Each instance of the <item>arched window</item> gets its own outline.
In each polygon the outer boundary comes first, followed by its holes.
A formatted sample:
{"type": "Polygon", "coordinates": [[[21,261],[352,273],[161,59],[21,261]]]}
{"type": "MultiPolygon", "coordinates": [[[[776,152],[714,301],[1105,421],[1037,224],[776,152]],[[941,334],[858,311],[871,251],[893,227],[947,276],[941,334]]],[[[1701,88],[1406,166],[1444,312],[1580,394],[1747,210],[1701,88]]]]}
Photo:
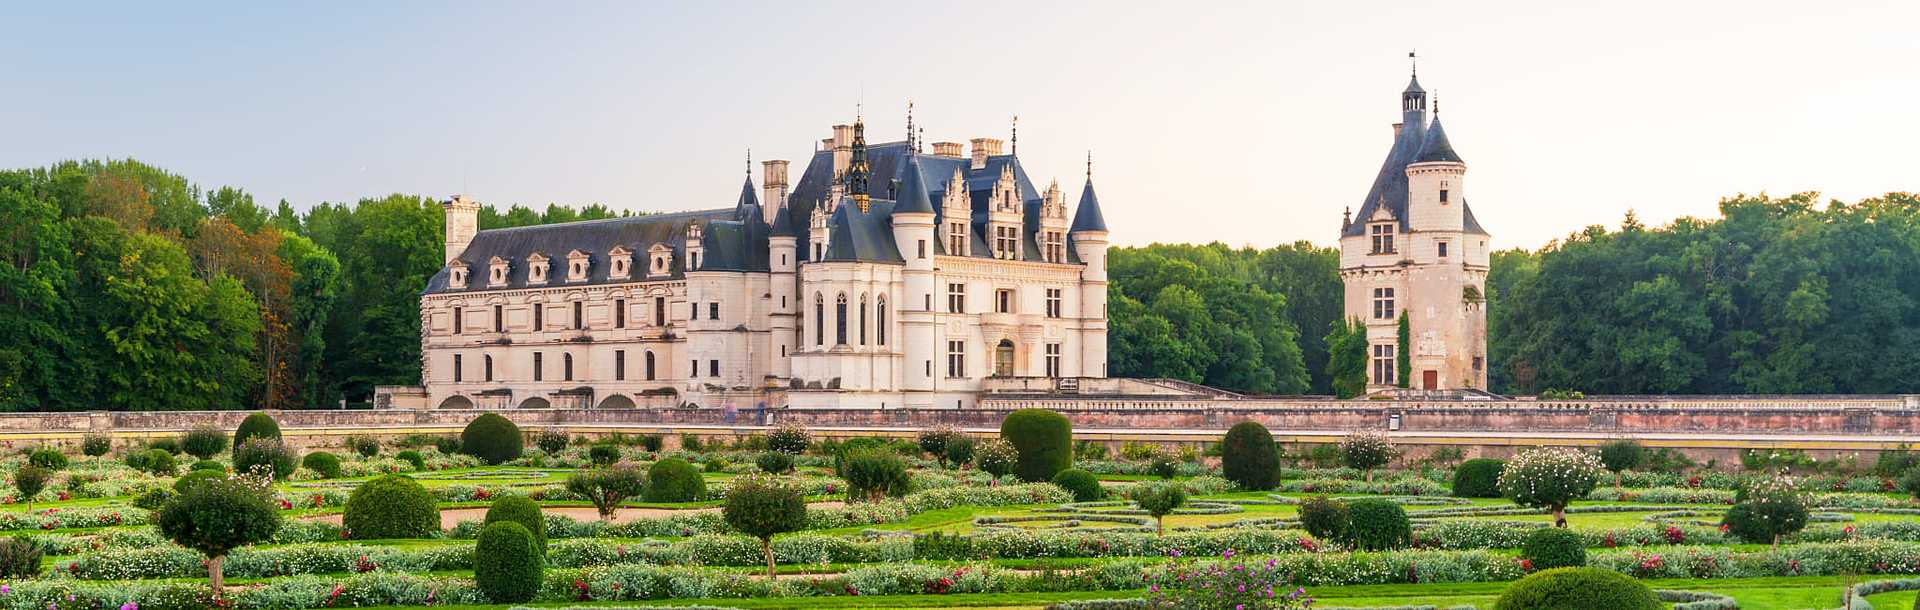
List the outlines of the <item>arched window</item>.
{"type": "Polygon", "coordinates": [[[867,296],[863,294],[860,298],[858,324],[859,322],[859,341],[860,345],[867,345],[867,339],[868,305],[867,296]]]}
{"type": "Polygon", "coordinates": [[[847,344],[847,325],[848,303],[845,293],[837,296],[836,305],[836,345],[843,345],[847,344]]]}
{"type": "Polygon", "coordinates": [[[651,351],[646,351],[644,361],[645,369],[645,379],[650,380],[656,379],[656,375],[655,354],[651,351]]]}
{"type": "Polygon", "coordinates": [[[876,345],[886,346],[888,325],[887,308],[887,301],[885,295],[881,295],[878,299],[877,303],[876,318],[876,345]]]}
{"type": "Polygon", "coordinates": [[[490,354],[483,356],[484,370],[484,380],[489,382],[494,381],[493,374],[493,360],[490,354]]]}
{"type": "Polygon", "coordinates": [[[998,377],[1010,377],[1014,375],[1014,346],[1010,340],[1002,339],[995,348],[995,364],[994,375],[998,377]]]}
{"type": "Polygon", "coordinates": [[[816,293],[814,313],[814,319],[816,331],[816,346],[824,346],[824,303],[822,294],[816,293]]]}
{"type": "Polygon", "coordinates": [[[573,359],[570,353],[568,354],[563,354],[563,379],[567,381],[572,381],[574,377],[573,359]]]}

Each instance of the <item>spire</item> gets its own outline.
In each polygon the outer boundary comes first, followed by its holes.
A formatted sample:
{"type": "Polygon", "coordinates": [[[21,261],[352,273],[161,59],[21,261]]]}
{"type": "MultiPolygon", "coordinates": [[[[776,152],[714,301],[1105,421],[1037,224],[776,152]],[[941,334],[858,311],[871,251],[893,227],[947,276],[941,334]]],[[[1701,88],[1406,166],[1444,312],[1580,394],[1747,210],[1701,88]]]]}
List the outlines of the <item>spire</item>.
{"type": "Polygon", "coordinates": [[[906,175],[900,186],[900,192],[896,197],[897,203],[893,213],[923,213],[930,214],[934,212],[921,170],[917,156],[909,154],[904,171],[906,175]]]}
{"type": "Polygon", "coordinates": [[[1086,161],[1086,177],[1089,182],[1091,181],[1091,176],[1093,165],[1091,151],[1090,148],[1087,152],[1086,161]]]}
{"type": "MultiPolygon", "coordinates": [[[[1419,83],[1417,77],[1417,63],[1415,63],[1409,84],[1402,94],[1403,112],[1406,116],[1405,122],[1409,127],[1422,123],[1416,115],[1424,113],[1426,109],[1426,92],[1419,83]]],[[[1409,56],[1411,61],[1417,62],[1416,54],[1410,51],[1409,56]]]]}
{"type": "Polygon", "coordinates": [[[906,146],[910,155],[917,152],[917,144],[915,138],[915,129],[913,119],[913,103],[910,98],[907,103],[906,124],[906,146]]]}
{"type": "Polygon", "coordinates": [[[1018,140],[1017,133],[1018,116],[1017,114],[1012,117],[1012,126],[1010,140],[1011,155],[1017,157],[1018,140]]]}
{"type": "Polygon", "coordinates": [[[1441,162],[1464,163],[1451,146],[1437,114],[1426,133],[1425,138],[1418,153],[1412,161],[1414,163],[1441,162]]]}
{"type": "Polygon", "coordinates": [[[870,202],[868,191],[871,169],[866,156],[866,142],[864,136],[864,120],[857,115],[854,132],[849,170],[847,174],[848,190],[862,213],[869,211],[870,202]]]}
{"type": "Polygon", "coordinates": [[[1089,173],[1089,177],[1083,190],[1069,233],[1094,232],[1108,232],[1089,173]]]}

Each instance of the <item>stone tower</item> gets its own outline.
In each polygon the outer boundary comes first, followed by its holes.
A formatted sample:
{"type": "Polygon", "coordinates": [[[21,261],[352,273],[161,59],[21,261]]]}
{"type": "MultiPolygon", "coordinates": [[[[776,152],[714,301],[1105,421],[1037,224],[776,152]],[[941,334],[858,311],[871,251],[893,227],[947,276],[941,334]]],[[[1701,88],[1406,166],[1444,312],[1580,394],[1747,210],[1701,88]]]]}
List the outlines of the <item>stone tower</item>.
{"type": "Polygon", "coordinates": [[[1402,121],[1394,125],[1394,145],[1357,213],[1342,220],[1340,273],[1344,283],[1345,315],[1364,321],[1368,336],[1368,388],[1370,392],[1402,386],[1417,389],[1483,389],[1487,387],[1486,333],[1484,287],[1489,261],[1489,237],[1470,210],[1464,182],[1467,166],[1453,149],[1436,113],[1429,120],[1427,96],[1415,77],[1402,93],[1402,121]],[[1412,368],[1408,379],[1401,379],[1397,364],[1400,351],[1406,350],[1412,368]],[[1411,329],[1405,346],[1398,341],[1398,319],[1404,313],[1411,329]]]}

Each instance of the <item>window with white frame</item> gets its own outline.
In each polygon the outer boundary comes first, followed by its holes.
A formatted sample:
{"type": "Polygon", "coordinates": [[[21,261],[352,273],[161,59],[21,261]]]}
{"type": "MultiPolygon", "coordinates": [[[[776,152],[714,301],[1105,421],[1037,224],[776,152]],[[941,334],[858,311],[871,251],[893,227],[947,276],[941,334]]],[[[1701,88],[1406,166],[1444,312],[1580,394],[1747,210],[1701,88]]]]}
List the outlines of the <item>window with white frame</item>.
{"type": "Polygon", "coordinates": [[[947,378],[962,378],[966,376],[966,343],[962,340],[950,340],[947,344],[947,378]]]}
{"type": "Polygon", "coordinates": [[[966,287],[965,283],[948,283],[948,306],[947,308],[949,313],[965,313],[966,287]]]}
{"type": "Polygon", "coordinates": [[[1045,347],[1045,364],[1046,376],[1051,377],[1061,377],[1061,343],[1048,343],[1045,347]]]}
{"type": "Polygon", "coordinates": [[[1061,318],[1063,315],[1063,290],[1056,288],[1050,288],[1045,290],[1045,314],[1047,318],[1061,318]]]}
{"type": "Polygon", "coordinates": [[[1370,226],[1372,254],[1389,254],[1395,252],[1394,238],[1395,230],[1393,223],[1378,223],[1370,226]]]}
{"type": "Polygon", "coordinates": [[[1395,288],[1374,288],[1372,302],[1374,319],[1391,319],[1396,315],[1395,301],[1395,288]]]}

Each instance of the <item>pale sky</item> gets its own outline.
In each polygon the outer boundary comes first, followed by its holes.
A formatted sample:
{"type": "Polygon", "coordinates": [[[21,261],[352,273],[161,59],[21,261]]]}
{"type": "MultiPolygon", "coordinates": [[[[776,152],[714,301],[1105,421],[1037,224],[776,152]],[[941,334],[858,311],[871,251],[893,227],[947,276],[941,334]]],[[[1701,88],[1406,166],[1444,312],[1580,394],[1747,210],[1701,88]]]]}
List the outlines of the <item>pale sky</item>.
{"type": "Polygon", "coordinates": [[[494,205],[602,202],[616,208],[661,211],[731,206],[750,146],[755,159],[791,158],[796,176],[815,143],[864,102],[871,141],[900,140],[908,98],[930,141],[1007,136],[1010,116],[1019,115],[1020,157],[1036,181],[1055,177],[1077,198],[1089,148],[1106,217],[1118,244],[1215,241],[1264,247],[1302,239],[1333,245],[1343,207],[1357,207],[1388,148],[1412,49],[1419,50],[1421,83],[1438,97],[1452,143],[1469,165],[1466,195],[1498,247],[1535,247],[1591,224],[1615,225],[1630,207],[1650,224],[1714,214],[1717,199],[1737,193],[1819,191],[1845,201],[1920,186],[1920,2],[1359,2],[1165,3],[941,2],[831,3],[789,2],[309,3],[299,5],[38,3],[0,7],[0,54],[10,59],[0,85],[0,167],[31,167],[69,158],[130,156],[180,173],[204,186],[245,187],[266,205],[284,197],[299,207],[395,192],[471,196],[494,205]]]}

